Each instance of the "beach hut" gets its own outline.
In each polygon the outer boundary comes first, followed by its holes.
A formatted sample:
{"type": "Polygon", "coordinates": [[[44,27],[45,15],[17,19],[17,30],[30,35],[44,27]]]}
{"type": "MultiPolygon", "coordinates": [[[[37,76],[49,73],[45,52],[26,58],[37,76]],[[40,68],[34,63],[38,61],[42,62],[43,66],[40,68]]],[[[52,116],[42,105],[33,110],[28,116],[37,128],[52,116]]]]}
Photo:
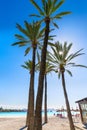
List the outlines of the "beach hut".
{"type": "Polygon", "coordinates": [[[87,98],[84,98],[75,102],[78,103],[80,111],[81,119],[81,120],[83,124],[87,124],[87,98]]]}

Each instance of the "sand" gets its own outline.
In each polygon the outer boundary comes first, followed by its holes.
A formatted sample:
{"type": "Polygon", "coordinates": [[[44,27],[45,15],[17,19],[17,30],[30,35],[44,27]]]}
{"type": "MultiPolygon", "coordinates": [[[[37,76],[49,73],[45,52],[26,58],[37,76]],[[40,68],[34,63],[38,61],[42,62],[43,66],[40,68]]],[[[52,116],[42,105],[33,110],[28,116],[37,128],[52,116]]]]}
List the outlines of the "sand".
{"type": "MultiPolygon", "coordinates": [[[[26,128],[24,129],[20,129],[23,128],[25,126],[26,118],[24,117],[17,118],[19,117],[15,118],[0,118],[0,130],[27,130],[26,128]]],[[[54,117],[49,117],[48,122],[48,123],[43,125],[43,130],[70,130],[69,127],[69,123],[67,118],[60,118],[56,116],[52,116],[54,117]]],[[[80,117],[79,119],[75,118],[72,120],[74,120],[74,124],[76,127],[75,126],[76,130],[85,130],[84,126],[83,125],[80,120],[80,117]]]]}

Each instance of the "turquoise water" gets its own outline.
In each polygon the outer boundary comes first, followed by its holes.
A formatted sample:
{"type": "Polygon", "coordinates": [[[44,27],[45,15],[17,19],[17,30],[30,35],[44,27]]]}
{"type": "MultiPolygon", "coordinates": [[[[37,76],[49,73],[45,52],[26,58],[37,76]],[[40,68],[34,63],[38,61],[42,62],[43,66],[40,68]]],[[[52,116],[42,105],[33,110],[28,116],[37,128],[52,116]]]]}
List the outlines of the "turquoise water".
{"type": "Polygon", "coordinates": [[[0,112],[0,117],[13,117],[20,116],[18,117],[26,116],[27,113],[25,112],[0,112]]]}
{"type": "MultiPolygon", "coordinates": [[[[27,112],[0,112],[0,117],[18,117],[16,116],[20,117],[24,117],[25,116],[26,118],[27,112]]],[[[56,114],[56,111],[48,111],[47,114],[49,116],[53,116],[55,112],[56,114]]],[[[44,114],[44,112],[42,112],[42,117],[44,114]]]]}
{"type": "MultiPolygon", "coordinates": [[[[26,117],[27,113],[28,112],[0,112],[0,117],[26,117]]],[[[65,112],[57,112],[53,110],[54,111],[48,111],[47,114],[49,116],[53,116],[58,114],[62,114],[62,116],[67,117],[67,113],[65,112]]],[[[72,115],[79,114],[79,112],[72,112],[72,115]]],[[[42,116],[44,116],[44,110],[42,113],[42,116]]]]}

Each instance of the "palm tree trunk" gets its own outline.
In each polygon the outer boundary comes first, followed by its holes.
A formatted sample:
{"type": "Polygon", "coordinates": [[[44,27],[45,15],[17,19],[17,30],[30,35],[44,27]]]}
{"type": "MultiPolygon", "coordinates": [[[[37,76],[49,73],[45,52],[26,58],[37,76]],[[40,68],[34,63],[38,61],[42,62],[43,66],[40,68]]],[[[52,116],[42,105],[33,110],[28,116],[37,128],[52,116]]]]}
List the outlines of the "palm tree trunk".
{"type": "Polygon", "coordinates": [[[35,70],[35,57],[36,53],[36,49],[34,46],[33,51],[32,62],[33,60],[32,64],[33,63],[31,72],[30,83],[29,93],[28,106],[27,114],[26,125],[28,126],[27,130],[33,130],[34,128],[34,78],[35,72],[34,74],[35,70]]]}
{"type": "Polygon", "coordinates": [[[70,126],[70,130],[75,130],[75,129],[73,122],[72,117],[70,109],[70,107],[67,94],[66,89],[65,83],[64,72],[62,72],[62,84],[65,98],[66,105],[68,117],[70,126]]]}
{"type": "Polygon", "coordinates": [[[45,123],[49,122],[47,120],[47,77],[45,73],[45,87],[44,100],[44,123],[45,123]]]}
{"type": "Polygon", "coordinates": [[[45,21],[46,23],[45,35],[43,47],[41,57],[40,71],[39,76],[38,88],[36,100],[36,104],[35,117],[35,129],[33,130],[42,130],[42,111],[41,113],[42,109],[42,102],[43,92],[44,78],[45,71],[46,65],[46,58],[47,46],[48,42],[49,30],[49,23],[50,23],[49,19],[45,21]]]}

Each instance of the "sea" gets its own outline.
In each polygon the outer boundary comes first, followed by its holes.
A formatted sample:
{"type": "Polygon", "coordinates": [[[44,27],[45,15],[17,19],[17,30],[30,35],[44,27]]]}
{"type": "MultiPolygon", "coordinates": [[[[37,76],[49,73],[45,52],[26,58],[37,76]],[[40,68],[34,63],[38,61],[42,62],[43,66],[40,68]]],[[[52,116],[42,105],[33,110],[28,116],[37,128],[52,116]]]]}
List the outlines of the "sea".
{"type": "MultiPolygon", "coordinates": [[[[11,117],[15,117],[13,118],[18,117],[26,117],[27,113],[28,112],[22,111],[24,112],[0,112],[0,118],[9,117],[10,118],[11,117]]],[[[58,111],[58,112],[55,110],[51,110],[47,111],[47,113],[48,117],[53,116],[62,115],[63,117],[67,117],[67,112],[65,111],[58,111]]],[[[75,112],[77,111],[71,111],[72,115],[80,114],[80,112],[79,111],[75,112]]],[[[42,116],[44,116],[44,111],[42,111],[42,116]]]]}

